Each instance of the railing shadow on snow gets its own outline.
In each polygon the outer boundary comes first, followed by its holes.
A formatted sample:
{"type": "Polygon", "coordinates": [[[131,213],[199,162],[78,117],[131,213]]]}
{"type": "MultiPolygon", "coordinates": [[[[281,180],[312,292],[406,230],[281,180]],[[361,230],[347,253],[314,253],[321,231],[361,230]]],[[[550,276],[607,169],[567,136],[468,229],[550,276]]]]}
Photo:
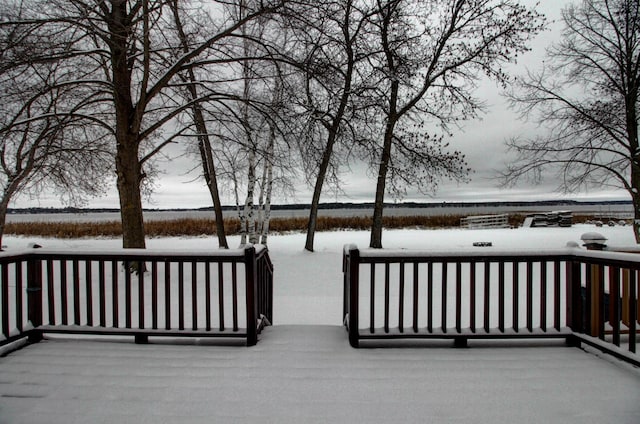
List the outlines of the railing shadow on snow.
{"type": "Polygon", "coordinates": [[[1,323],[0,346],[26,338],[31,342],[38,342],[47,333],[106,335],[132,335],[137,343],[146,343],[150,336],[244,338],[248,346],[255,345],[263,327],[273,321],[273,267],[267,249],[263,247],[246,246],[241,248],[210,253],[161,252],[142,249],[125,249],[96,252],[49,251],[36,249],[16,254],[0,253],[0,319],[1,323]],[[130,272],[131,268],[146,271],[137,273],[130,272]]]}
{"type": "Polygon", "coordinates": [[[570,345],[585,343],[639,366],[640,358],[636,353],[639,314],[638,283],[640,256],[636,254],[588,251],[570,247],[557,250],[506,252],[480,250],[472,251],[426,251],[359,249],[354,245],[346,245],[343,254],[344,288],[343,321],[348,331],[350,344],[359,348],[363,341],[413,339],[452,339],[457,347],[466,346],[469,339],[565,338],[570,345]]]}

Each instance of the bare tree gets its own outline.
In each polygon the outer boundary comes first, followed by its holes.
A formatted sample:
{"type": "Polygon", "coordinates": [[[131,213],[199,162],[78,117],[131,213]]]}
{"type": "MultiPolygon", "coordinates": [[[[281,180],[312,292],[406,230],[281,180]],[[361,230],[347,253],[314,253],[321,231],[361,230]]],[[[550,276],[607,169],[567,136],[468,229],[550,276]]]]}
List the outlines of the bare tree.
{"type": "Polygon", "coordinates": [[[32,11],[21,2],[4,2],[0,14],[0,187],[2,194],[0,201],[0,240],[4,232],[7,209],[12,199],[19,194],[38,196],[44,188],[56,191],[63,201],[76,205],[83,203],[87,197],[103,193],[105,177],[112,169],[113,157],[109,150],[111,133],[109,126],[105,125],[99,104],[104,93],[95,85],[79,86],[69,82],[87,77],[84,71],[89,64],[74,54],[72,47],[76,40],[73,34],[63,31],[43,33],[40,29],[46,23],[29,19],[32,11]]]}
{"type": "MultiPolygon", "coordinates": [[[[426,121],[434,122],[446,131],[459,120],[475,117],[482,108],[482,103],[472,96],[473,87],[483,74],[503,83],[508,80],[501,67],[527,49],[526,43],[541,27],[542,22],[539,14],[511,0],[457,0],[446,2],[429,2],[410,0],[377,0],[378,14],[373,18],[380,51],[378,61],[373,64],[373,77],[380,88],[381,108],[384,118],[383,138],[377,159],[377,182],[370,247],[382,248],[382,220],[385,194],[394,151],[410,151],[420,146],[408,142],[428,139],[399,134],[398,130],[406,131],[426,121]]],[[[460,153],[445,154],[440,147],[425,145],[417,157],[422,159],[418,166],[430,168],[428,172],[433,176],[443,173],[454,178],[461,178],[467,171],[460,153]]]]}
{"type": "Polygon", "coordinates": [[[508,185],[528,175],[538,183],[547,172],[556,173],[560,189],[570,192],[589,186],[611,186],[627,190],[634,204],[634,232],[636,241],[640,243],[640,147],[638,143],[638,116],[640,81],[640,7],[637,0],[585,0],[569,6],[563,10],[564,31],[560,40],[549,48],[543,68],[538,72],[530,72],[516,84],[509,94],[512,104],[519,109],[523,117],[533,116],[544,131],[542,135],[507,141],[509,147],[517,156],[502,175],[508,185]]]}
{"type": "MultiPolygon", "coordinates": [[[[155,157],[166,146],[182,134],[182,129],[173,129],[169,124],[176,124],[179,116],[192,108],[192,103],[176,103],[172,85],[180,83],[179,74],[189,68],[201,66],[206,53],[221,52],[216,57],[206,57],[207,64],[228,63],[239,59],[226,56],[225,43],[240,36],[239,29],[247,22],[278,9],[283,0],[263,1],[252,6],[241,21],[229,20],[227,15],[220,13],[225,1],[210,4],[211,13],[219,17],[213,30],[193,42],[186,53],[175,57],[173,48],[164,36],[167,26],[164,16],[171,16],[168,9],[169,0],[115,0],[109,1],[61,0],[39,1],[29,2],[32,15],[30,19],[14,23],[27,25],[43,34],[63,32],[75,34],[76,42],[66,51],[46,52],[35,60],[83,56],[94,66],[94,74],[74,83],[99,85],[109,95],[102,100],[111,108],[113,118],[109,121],[114,134],[116,181],[120,199],[120,209],[123,228],[123,246],[129,248],[145,246],[141,188],[149,176],[149,170],[155,157]]],[[[208,94],[200,97],[198,101],[203,101],[208,94]]]]}
{"type": "MultiPolygon", "coordinates": [[[[203,175],[213,203],[216,226],[216,231],[219,247],[228,248],[225,231],[221,198],[219,193],[215,162],[209,131],[203,110],[203,106],[199,99],[199,92],[198,85],[203,82],[198,79],[194,68],[190,68],[180,75],[186,85],[185,92],[187,100],[191,105],[191,115],[198,144],[198,150],[201,161],[203,175]]],[[[183,24],[181,14],[181,9],[177,0],[172,0],[170,7],[172,11],[176,30],[180,43],[181,49],[178,54],[184,54],[188,53],[192,44],[183,24]]],[[[200,17],[206,14],[199,13],[200,17]]]]}
{"type": "Polygon", "coordinates": [[[313,252],[319,205],[324,186],[329,182],[337,183],[338,168],[345,164],[348,151],[361,135],[355,128],[358,118],[357,98],[363,91],[362,86],[369,83],[359,78],[358,65],[368,59],[367,44],[363,38],[368,20],[373,8],[372,2],[356,0],[337,0],[339,1],[299,2],[290,8],[283,22],[292,35],[295,44],[285,55],[297,72],[285,82],[289,97],[297,112],[301,136],[298,143],[305,169],[305,175],[309,184],[314,188],[307,225],[305,249],[313,252]]]}

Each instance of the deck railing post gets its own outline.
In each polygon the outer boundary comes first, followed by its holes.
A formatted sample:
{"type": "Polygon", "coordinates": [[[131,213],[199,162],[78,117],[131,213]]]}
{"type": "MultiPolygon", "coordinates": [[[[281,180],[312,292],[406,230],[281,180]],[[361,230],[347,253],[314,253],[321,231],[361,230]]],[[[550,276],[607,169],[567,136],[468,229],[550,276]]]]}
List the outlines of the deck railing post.
{"type": "MultiPolygon", "coordinates": [[[[571,261],[566,264],[567,268],[566,271],[567,275],[566,282],[566,317],[567,325],[574,333],[584,333],[583,310],[583,305],[581,281],[582,280],[581,269],[581,263],[577,261],[571,261]]],[[[571,344],[579,343],[572,339],[567,341],[571,344]]]]}
{"type": "Polygon", "coordinates": [[[349,281],[348,274],[348,254],[345,248],[343,252],[342,270],[343,274],[343,307],[342,320],[343,324],[348,324],[344,322],[344,321],[347,316],[348,312],[348,301],[349,303],[348,296],[349,293],[348,288],[349,281]]]}
{"type": "Polygon", "coordinates": [[[28,304],[27,316],[33,327],[37,331],[32,331],[29,337],[29,343],[36,343],[42,340],[42,334],[37,330],[42,324],[42,261],[34,257],[27,261],[27,306],[28,304]]]}
{"type": "Polygon", "coordinates": [[[246,285],[246,315],[247,337],[247,346],[252,346],[257,344],[257,291],[256,254],[254,246],[246,246],[244,252],[245,275],[246,285]]]}
{"type": "Polygon", "coordinates": [[[349,248],[349,255],[347,261],[347,269],[349,281],[349,317],[349,341],[351,346],[355,348],[359,347],[359,274],[360,254],[358,248],[354,246],[349,248]]]}

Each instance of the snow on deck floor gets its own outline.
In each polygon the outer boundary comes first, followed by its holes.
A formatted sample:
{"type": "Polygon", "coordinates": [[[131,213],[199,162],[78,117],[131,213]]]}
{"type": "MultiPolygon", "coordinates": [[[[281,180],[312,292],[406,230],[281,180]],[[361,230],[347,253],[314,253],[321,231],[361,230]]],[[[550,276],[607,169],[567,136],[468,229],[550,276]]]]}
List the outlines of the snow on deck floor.
{"type": "Polygon", "coordinates": [[[236,422],[291,423],[325,422],[338,423],[409,422],[432,423],[640,423],[640,370],[581,350],[560,345],[516,347],[473,345],[468,349],[452,349],[449,344],[434,347],[359,349],[349,347],[345,330],[338,326],[285,326],[266,328],[257,346],[251,348],[219,345],[134,344],[130,341],[46,340],[0,359],[0,423],[207,423],[236,422]]]}

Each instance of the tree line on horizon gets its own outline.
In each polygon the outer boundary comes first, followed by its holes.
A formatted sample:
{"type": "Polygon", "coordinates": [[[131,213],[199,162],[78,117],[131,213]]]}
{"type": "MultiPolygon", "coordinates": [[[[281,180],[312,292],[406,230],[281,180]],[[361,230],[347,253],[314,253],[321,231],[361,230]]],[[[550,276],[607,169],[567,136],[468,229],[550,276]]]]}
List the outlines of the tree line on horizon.
{"type": "MultiPolygon", "coordinates": [[[[638,1],[620,0],[585,0],[564,10],[566,44],[558,43],[556,56],[553,77],[531,74],[514,82],[503,68],[528,49],[528,42],[546,26],[544,16],[518,0],[230,0],[226,1],[168,0],[0,0],[0,180],[3,192],[0,201],[0,238],[3,233],[8,205],[17,192],[36,195],[45,188],[56,190],[71,205],[101,192],[115,173],[125,248],[145,248],[142,200],[161,176],[160,158],[176,149],[193,159],[193,168],[210,190],[220,247],[228,247],[222,222],[221,189],[232,195],[241,225],[242,243],[267,243],[272,192],[291,193],[294,181],[303,180],[313,189],[304,247],[312,252],[321,196],[327,189],[340,190],[340,172],[356,160],[367,162],[375,183],[370,247],[382,248],[382,218],[386,195],[401,197],[408,186],[432,193],[442,179],[465,181],[469,171],[463,152],[451,151],[446,140],[461,122],[479,116],[485,106],[473,93],[481,78],[491,78],[511,93],[510,98],[527,114],[540,110],[545,122],[556,122],[554,141],[566,144],[572,134],[586,145],[585,136],[605,146],[591,155],[594,164],[607,152],[613,157],[611,143],[634,145],[633,160],[640,154],[637,144],[637,80],[625,80],[627,125],[636,123],[636,133],[610,141],[610,132],[583,116],[591,112],[600,122],[623,110],[612,69],[607,84],[597,84],[596,70],[605,67],[606,56],[592,66],[573,54],[581,40],[571,39],[572,27],[584,35],[583,18],[600,18],[599,31],[609,22],[627,50],[637,53],[638,1]],[[572,78],[585,86],[585,95],[597,94],[597,101],[568,103],[555,79],[572,78]]],[[[546,166],[560,163],[561,151],[567,154],[564,176],[587,160],[570,149],[555,149],[536,140],[513,140],[509,145],[521,155],[505,175],[505,182],[532,174],[538,177],[546,166]]],[[[600,180],[603,169],[623,174],[623,169],[633,168],[632,177],[624,179],[631,193],[640,187],[640,167],[615,157],[609,167],[592,165],[587,169],[594,179],[566,180],[568,188],[600,180]]],[[[632,196],[639,221],[640,197],[632,196]]]]}

